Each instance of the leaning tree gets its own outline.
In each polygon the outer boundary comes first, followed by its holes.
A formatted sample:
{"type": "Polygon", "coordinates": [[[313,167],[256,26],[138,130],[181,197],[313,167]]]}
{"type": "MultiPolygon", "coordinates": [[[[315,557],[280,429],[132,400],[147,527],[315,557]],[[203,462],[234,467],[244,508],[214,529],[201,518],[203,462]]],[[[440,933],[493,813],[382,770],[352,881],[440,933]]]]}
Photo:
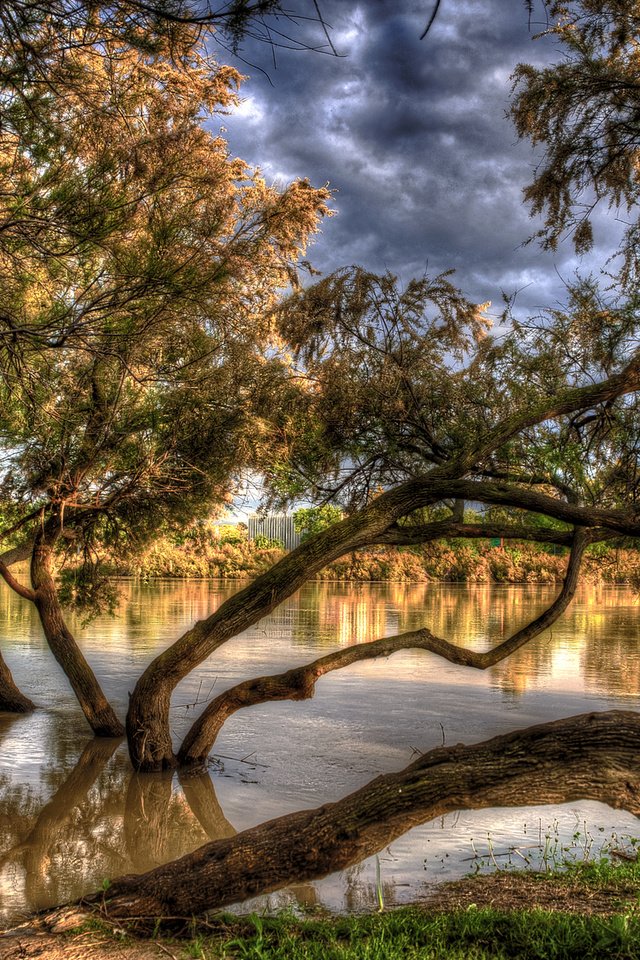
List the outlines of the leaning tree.
{"type": "MultiPolygon", "coordinates": [[[[279,392],[287,405],[287,363],[279,349],[270,313],[326,208],[328,192],[298,180],[282,190],[268,185],[257,171],[229,155],[225,141],[203,125],[237,102],[238,73],[204,58],[195,27],[178,60],[163,46],[147,51],[99,33],[91,39],[90,25],[74,45],[77,24],[52,38],[47,21],[35,33],[47,54],[6,90],[0,139],[0,288],[3,302],[0,318],[0,435],[4,456],[0,495],[7,519],[3,536],[27,535],[20,546],[31,562],[31,585],[19,583],[7,566],[21,551],[5,555],[0,571],[11,587],[36,606],[51,649],[68,676],[94,733],[111,736],[125,732],[66,625],[53,575],[54,554],[65,546],[81,563],[76,576],[62,585],[66,599],[88,601],[95,607],[109,603],[109,589],[93,562],[97,544],[141,543],[163,525],[177,525],[226,501],[239,469],[259,463],[264,451],[262,422],[279,392]]],[[[4,708],[28,710],[31,702],[18,691],[4,662],[0,671],[0,694],[4,708]]],[[[20,58],[5,36],[5,60],[20,58]]]]}

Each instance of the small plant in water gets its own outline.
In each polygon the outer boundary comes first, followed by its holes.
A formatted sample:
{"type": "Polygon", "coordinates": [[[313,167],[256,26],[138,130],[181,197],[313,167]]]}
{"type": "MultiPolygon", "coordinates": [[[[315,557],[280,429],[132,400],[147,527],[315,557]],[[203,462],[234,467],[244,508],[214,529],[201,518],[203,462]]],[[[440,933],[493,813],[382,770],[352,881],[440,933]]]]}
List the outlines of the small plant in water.
{"type": "Polygon", "coordinates": [[[378,904],[378,912],[383,913],[385,908],[381,878],[381,872],[379,856],[376,854],[375,861],[376,859],[376,892],[378,904]]]}
{"type": "MultiPolygon", "coordinates": [[[[634,860],[640,856],[640,838],[627,835],[619,836],[614,830],[608,838],[596,841],[585,820],[574,832],[569,841],[562,840],[560,823],[556,819],[544,829],[540,819],[537,825],[537,842],[518,846],[510,845],[504,850],[498,850],[493,837],[487,832],[486,841],[476,842],[475,838],[470,838],[474,874],[491,870],[529,869],[536,872],[552,872],[561,871],[581,862],[588,862],[594,858],[616,858],[634,860]]],[[[525,822],[523,830],[524,835],[528,836],[528,826],[525,822]]],[[[602,826],[598,832],[605,833],[602,826]]]]}

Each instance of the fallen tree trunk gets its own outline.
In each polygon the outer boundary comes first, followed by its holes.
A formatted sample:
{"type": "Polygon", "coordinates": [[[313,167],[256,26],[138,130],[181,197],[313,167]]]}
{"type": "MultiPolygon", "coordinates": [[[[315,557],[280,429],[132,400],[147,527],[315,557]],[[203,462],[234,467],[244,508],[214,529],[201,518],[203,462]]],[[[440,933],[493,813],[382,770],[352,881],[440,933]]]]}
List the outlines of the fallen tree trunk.
{"type": "Polygon", "coordinates": [[[435,749],[396,774],[383,775],[338,802],[275,819],[234,836],[209,843],[192,853],[142,875],[117,878],[109,888],[83,900],[84,909],[98,909],[111,919],[187,917],[271,891],[291,883],[314,879],[361,861],[416,825],[458,809],[569,802],[578,799],[595,799],[640,815],[640,714],[613,711],[572,717],[500,736],[479,744],[435,749]]]}

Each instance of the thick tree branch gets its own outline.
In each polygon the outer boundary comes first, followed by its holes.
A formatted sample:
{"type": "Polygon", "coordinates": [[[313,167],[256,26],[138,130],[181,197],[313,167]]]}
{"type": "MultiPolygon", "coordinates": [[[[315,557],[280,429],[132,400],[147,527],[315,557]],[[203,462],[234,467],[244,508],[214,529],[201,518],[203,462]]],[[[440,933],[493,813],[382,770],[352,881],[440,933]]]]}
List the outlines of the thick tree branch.
{"type": "MultiPolygon", "coordinates": [[[[139,876],[123,876],[85,901],[89,908],[97,909],[110,918],[145,917],[188,917],[280,888],[289,883],[315,879],[363,860],[418,824],[458,809],[568,802],[580,799],[595,799],[640,815],[640,716],[632,712],[615,711],[578,716],[514,732],[471,746],[444,747],[428,752],[399,773],[381,776],[338,802],[272,820],[232,837],[207,844],[193,853],[139,876]]],[[[49,922],[59,922],[65,911],[53,913],[49,922]]]]}
{"type": "MultiPolygon", "coordinates": [[[[573,541],[573,531],[569,530],[565,531],[531,526],[515,526],[511,524],[489,522],[473,524],[446,520],[427,524],[392,525],[378,540],[378,544],[383,545],[404,546],[417,545],[436,540],[456,538],[465,539],[493,539],[497,538],[538,542],[569,547],[573,541]]],[[[589,543],[606,541],[614,538],[615,534],[605,530],[591,530],[589,543]]]]}
{"type": "Polygon", "coordinates": [[[397,652],[412,649],[422,649],[436,654],[452,663],[483,670],[505,659],[554,623],[566,609],[575,594],[584,550],[590,541],[590,532],[578,530],[574,533],[569,563],[562,588],[556,599],[543,613],[517,632],[488,651],[473,651],[435,636],[426,628],[349,647],[324,656],[311,663],[278,675],[259,677],[237,684],[214,699],[193,724],[184,739],[177,758],[180,765],[201,765],[205,762],[223,725],[230,716],[242,708],[276,700],[304,700],[314,697],[316,682],[325,674],[363,660],[389,656],[397,652]]]}
{"type": "Polygon", "coordinates": [[[33,599],[50,649],[67,676],[85,716],[96,736],[109,737],[121,737],[124,733],[124,728],[107,699],[96,677],[65,622],[51,570],[53,546],[60,535],[60,520],[52,518],[37,534],[31,558],[31,577],[33,585],[33,599]]]}
{"type": "MultiPolygon", "coordinates": [[[[0,711],[22,714],[32,712],[35,708],[35,704],[19,690],[15,682],[10,670],[0,653],[0,711]]],[[[29,558],[33,546],[31,542],[5,551],[0,557],[0,566],[3,578],[7,579],[7,575],[18,583],[7,568],[14,564],[29,558]]]]}
{"type": "Polygon", "coordinates": [[[11,572],[6,564],[0,559],[0,575],[11,589],[20,596],[32,602],[35,602],[35,594],[33,590],[20,582],[11,572]]]}
{"type": "Polygon", "coordinates": [[[455,478],[443,481],[438,477],[428,475],[418,481],[425,499],[430,488],[431,503],[454,497],[517,508],[544,515],[567,523],[590,528],[603,528],[602,532],[609,531],[623,536],[640,537],[640,515],[635,511],[610,510],[588,506],[581,506],[526,488],[507,483],[455,478]]]}
{"type": "Polygon", "coordinates": [[[578,410],[585,410],[640,389],[640,353],[636,353],[622,371],[601,382],[567,389],[503,420],[499,423],[459,458],[455,460],[456,466],[471,469],[486,457],[524,429],[578,410]]]}

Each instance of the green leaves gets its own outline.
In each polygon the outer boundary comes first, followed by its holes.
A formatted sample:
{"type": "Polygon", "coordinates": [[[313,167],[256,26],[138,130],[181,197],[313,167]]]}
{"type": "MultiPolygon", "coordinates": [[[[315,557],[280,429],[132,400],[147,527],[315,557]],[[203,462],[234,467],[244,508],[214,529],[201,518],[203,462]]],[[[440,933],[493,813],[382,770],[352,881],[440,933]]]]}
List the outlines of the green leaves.
{"type": "Polygon", "coordinates": [[[560,41],[562,56],[554,65],[538,68],[520,63],[515,72],[511,115],[519,136],[545,148],[543,156],[524,194],[533,214],[544,216],[544,225],[537,235],[545,247],[555,250],[562,237],[571,234],[576,251],[582,255],[593,247],[592,212],[601,201],[619,213],[619,219],[629,224],[620,248],[624,263],[621,278],[627,285],[637,280],[636,235],[639,223],[633,209],[638,202],[640,187],[638,176],[640,153],[640,57],[638,53],[640,6],[635,0],[603,2],[580,0],[571,3],[546,2],[552,23],[546,32],[560,41]]]}

